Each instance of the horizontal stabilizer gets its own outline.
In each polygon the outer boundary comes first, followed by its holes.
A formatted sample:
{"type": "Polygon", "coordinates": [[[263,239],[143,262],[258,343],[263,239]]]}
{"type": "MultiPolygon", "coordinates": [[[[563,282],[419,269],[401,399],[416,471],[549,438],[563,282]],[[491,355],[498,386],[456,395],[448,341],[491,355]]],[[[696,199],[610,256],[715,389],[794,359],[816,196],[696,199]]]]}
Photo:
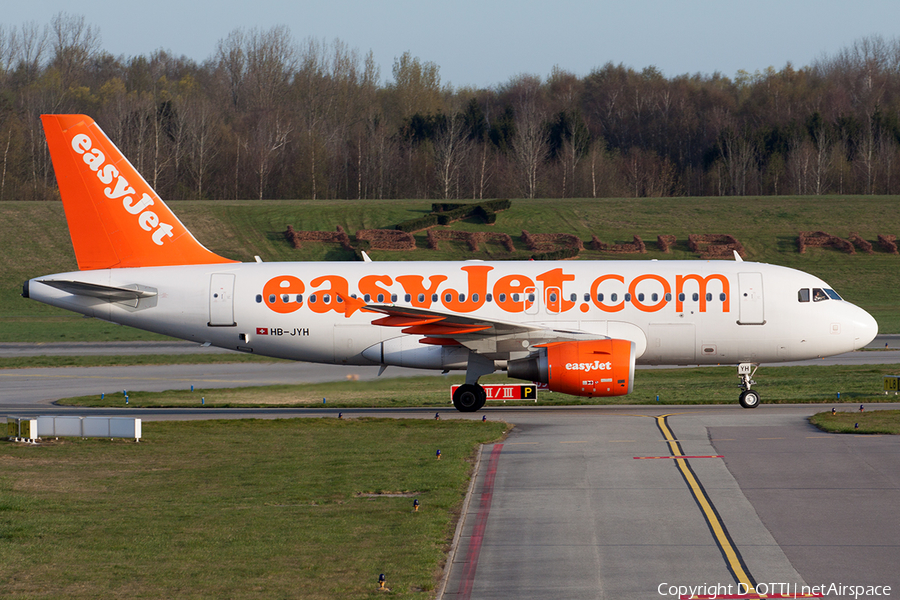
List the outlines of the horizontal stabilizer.
{"type": "Polygon", "coordinates": [[[71,294],[92,297],[114,302],[132,301],[156,296],[157,292],[153,290],[128,287],[119,287],[67,280],[38,280],[39,282],[71,294]]]}

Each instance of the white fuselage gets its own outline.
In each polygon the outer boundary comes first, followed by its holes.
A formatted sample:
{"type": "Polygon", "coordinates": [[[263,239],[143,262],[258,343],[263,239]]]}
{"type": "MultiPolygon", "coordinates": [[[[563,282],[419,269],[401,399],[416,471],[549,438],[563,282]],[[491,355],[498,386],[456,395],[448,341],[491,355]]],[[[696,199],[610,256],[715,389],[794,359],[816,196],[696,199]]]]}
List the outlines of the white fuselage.
{"type": "MultiPolygon", "coordinates": [[[[72,272],[37,278],[29,281],[28,297],[82,314],[183,339],[270,356],[312,362],[360,365],[387,364],[426,368],[465,369],[468,351],[461,347],[420,344],[421,336],[403,334],[399,328],[371,324],[381,315],[358,309],[348,316],[341,296],[361,298],[368,304],[406,306],[500,322],[526,324],[633,341],[638,364],[678,365],[755,363],[807,359],[850,351],[868,344],[878,331],[871,315],[836,296],[820,278],[792,269],[759,263],[732,261],[470,262],[260,263],[131,268],[72,272]],[[69,293],[41,283],[42,279],[74,281],[151,291],[154,296],[121,302],[69,293]]],[[[528,355],[527,342],[520,351],[485,352],[497,361],[528,355]]]]}

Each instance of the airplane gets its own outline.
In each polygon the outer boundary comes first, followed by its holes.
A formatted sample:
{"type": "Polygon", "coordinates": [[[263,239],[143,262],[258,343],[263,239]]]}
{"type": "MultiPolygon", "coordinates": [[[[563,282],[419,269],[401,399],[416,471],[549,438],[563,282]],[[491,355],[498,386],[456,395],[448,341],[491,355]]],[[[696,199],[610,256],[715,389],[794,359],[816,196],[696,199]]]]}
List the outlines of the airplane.
{"type": "Polygon", "coordinates": [[[452,395],[455,408],[464,412],[477,411],[485,405],[486,393],[479,378],[503,370],[511,378],[543,383],[552,391],[587,397],[621,396],[633,391],[635,365],[738,365],[741,407],[754,408],[761,402],[753,378],[759,364],[817,358],[859,349],[874,339],[878,328],[873,316],[842,298],[819,277],[781,266],[743,261],[736,252],[734,260],[370,262],[263,262],[243,263],[217,255],[200,244],[91,118],[81,115],[41,115],[79,270],[37,277],[24,283],[22,296],[96,318],[204,344],[273,357],[330,364],[398,366],[445,371],[465,370],[465,382],[452,395]]]}

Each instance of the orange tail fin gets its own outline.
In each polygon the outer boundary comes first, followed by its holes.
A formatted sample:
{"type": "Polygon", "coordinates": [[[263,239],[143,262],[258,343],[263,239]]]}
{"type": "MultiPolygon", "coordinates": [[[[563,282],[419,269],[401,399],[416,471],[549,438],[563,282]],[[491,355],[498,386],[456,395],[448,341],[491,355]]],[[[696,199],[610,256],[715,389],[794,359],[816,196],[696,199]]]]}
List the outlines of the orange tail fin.
{"type": "Polygon", "coordinates": [[[133,267],[226,263],[236,262],[212,253],[196,240],[119,150],[90,117],[82,115],[42,115],[42,120],[78,264],[80,270],[133,267]]]}

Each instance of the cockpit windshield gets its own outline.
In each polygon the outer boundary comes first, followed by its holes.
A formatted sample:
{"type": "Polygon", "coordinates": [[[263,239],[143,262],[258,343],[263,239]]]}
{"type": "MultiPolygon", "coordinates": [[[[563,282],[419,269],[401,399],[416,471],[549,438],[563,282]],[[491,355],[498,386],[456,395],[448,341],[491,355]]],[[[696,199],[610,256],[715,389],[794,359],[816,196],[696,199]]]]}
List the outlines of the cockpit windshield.
{"type": "Polygon", "coordinates": [[[836,300],[843,300],[833,289],[825,288],[803,288],[798,291],[798,302],[811,302],[809,301],[818,302],[831,299],[836,300]]]}

